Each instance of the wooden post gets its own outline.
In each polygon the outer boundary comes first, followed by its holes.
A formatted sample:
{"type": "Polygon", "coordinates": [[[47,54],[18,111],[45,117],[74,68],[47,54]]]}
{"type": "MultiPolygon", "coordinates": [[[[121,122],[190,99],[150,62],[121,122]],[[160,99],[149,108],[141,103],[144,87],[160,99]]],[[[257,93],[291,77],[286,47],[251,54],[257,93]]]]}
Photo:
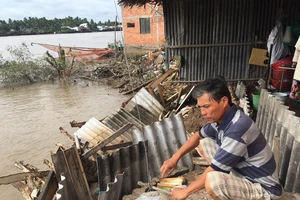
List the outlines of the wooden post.
{"type": "Polygon", "coordinates": [[[130,123],[126,124],[126,125],[122,127],[110,136],[104,140],[102,141],[94,147],[88,151],[83,154],[83,157],[86,158],[86,159],[95,154],[104,147],[116,138],[122,134],[126,131],[133,126],[133,124],[129,124],[130,123]]]}
{"type": "Polygon", "coordinates": [[[58,188],[58,185],[57,180],[55,174],[53,170],[51,170],[43,187],[39,196],[38,195],[38,200],[52,200],[58,188]]]}
{"type": "Polygon", "coordinates": [[[75,141],[75,138],[61,127],[59,129],[62,134],[65,135],[73,141],[75,141]]]}
{"type": "Polygon", "coordinates": [[[165,100],[163,94],[163,90],[161,84],[158,84],[157,88],[158,86],[159,97],[160,95],[160,100],[162,104],[163,107],[165,107],[165,103],[166,105],[165,100]]]}

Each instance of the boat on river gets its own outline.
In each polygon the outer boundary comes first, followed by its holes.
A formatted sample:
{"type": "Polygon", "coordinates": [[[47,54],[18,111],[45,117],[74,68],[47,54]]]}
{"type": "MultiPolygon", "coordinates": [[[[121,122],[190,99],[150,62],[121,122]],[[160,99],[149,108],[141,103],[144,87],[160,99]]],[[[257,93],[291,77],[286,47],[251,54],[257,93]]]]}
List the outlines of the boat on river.
{"type": "Polygon", "coordinates": [[[110,48],[100,48],[80,47],[73,47],[57,45],[48,44],[40,43],[33,43],[32,41],[31,45],[33,46],[35,44],[39,45],[49,50],[54,52],[59,53],[60,49],[64,50],[66,56],[68,60],[72,60],[82,62],[98,61],[104,56],[111,52],[114,49],[110,48]]]}

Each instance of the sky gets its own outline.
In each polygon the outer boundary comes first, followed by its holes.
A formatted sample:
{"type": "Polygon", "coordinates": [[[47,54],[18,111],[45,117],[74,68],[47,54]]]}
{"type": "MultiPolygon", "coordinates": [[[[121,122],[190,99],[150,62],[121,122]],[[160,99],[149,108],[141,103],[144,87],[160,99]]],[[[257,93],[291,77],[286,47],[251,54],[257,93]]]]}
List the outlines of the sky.
{"type": "Polygon", "coordinates": [[[117,14],[118,16],[118,21],[121,21],[121,10],[119,5],[115,4],[116,0],[0,0],[0,20],[8,21],[9,18],[13,20],[23,20],[24,18],[33,17],[41,18],[44,17],[48,19],[60,18],[64,18],[70,16],[74,18],[78,16],[78,17],[82,18],[86,18],[90,21],[92,19],[96,22],[103,22],[109,20],[114,21],[117,14]]]}

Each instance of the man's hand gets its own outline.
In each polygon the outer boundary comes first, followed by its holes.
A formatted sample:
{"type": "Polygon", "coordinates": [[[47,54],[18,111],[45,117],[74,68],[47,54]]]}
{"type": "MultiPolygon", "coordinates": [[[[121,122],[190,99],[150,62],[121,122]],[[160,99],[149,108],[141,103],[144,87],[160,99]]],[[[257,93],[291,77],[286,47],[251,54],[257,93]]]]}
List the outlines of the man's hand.
{"type": "Polygon", "coordinates": [[[173,157],[171,157],[171,158],[165,161],[164,162],[160,169],[161,177],[165,177],[165,175],[169,176],[174,170],[176,167],[178,160],[177,160],[173,157]]]}
{"type": "Polygon", "coordinates": [[[173,188],[172,192],[171,194],[173,199],[176,200],[181,200],[187,198],[189,194],[188,193],[186,189],[187,188],[175,188],[177,187],[173,188]]]}

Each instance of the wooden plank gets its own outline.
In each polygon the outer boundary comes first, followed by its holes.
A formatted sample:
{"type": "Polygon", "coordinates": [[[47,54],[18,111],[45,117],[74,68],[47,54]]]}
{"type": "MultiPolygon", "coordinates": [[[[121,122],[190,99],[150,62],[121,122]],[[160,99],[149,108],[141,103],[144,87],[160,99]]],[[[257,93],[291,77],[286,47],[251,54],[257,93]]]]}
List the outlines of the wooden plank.
{"type": "Polygon", "coordinates": [[[180,86],[178,92],[178,94],[176,102],[176,106],[178,106],[181,98],[183,88],[184,87],[180,86]]]}
{"type": "Polygon", "coordinates": [[[89,187],[85,174],[83,166],[81,162],[80,157],[76,148],[77,147],[73,147],[65,151],[63,151],[64,155],[64,159],[65,158],[67,162],[67,166],[71,176],[72,183],[74,187],[79,200],[85,200],[89,199],[92,200],[92,196],[89,187]]]}
{"type": "MultiPolygon", "coordinates": [[[[55,168],[56,174],[64,174],[65,178],[63,186],[64,194],[67,194],[64,196],[64,200],[81,200],[92,199],[92,198],[87,181],[83,167],[76,147],[71,147],[70,149],[63,151],[59,149],[56,154],[52,155],[52,160],[55,168]]],[[[58,181],[61,181],[61,177],[57,177],[58,181]]]]}
{"type": "Polygon", "coordinates": [[[75,141],[75,138],[61,127],[59,129],[62,134],[65,135],[73,141],[75,141]]]}
{"type": "Polygon", "coordinates": [[[71,127],[76,127],[80,128],[87,122],[78,122],[74,120],[70,122],[71,127]]]}
{"type": "Polygon", "coordinates": [[[51,170],[48,175],[47,179],[43,187],[39,196],[38,195],[38,200],[52,200],[58,188],[58,183],[56,177],[56,176],[53,170],[51,170]]]}
{"type": "Polygon", "coordinates": [[[132,145],[132,142],[123,142],[125,143],[121,143],[119,144],[106,146],[101,149],[103,151],[114,150],[119,148],[126,147],[132,145]]]}
{"type": "Polygon", "coordinates": [[[158,84],[157,88],[158,86],[159,97],[160,95],[160,100],[162,104],[163,108],[164,107],[166,103],[165,104],[165,100],[163,94],[163,90],[161,84],[158,84]]]}
{"type": "Polygon", "coordinates": [[[155,88],[156,88],[158,84],[159,84],[166,78],[175,71],[177,71],[172,68],[170,68],[170,69],[154,81],[150,86],[150,87],[154,89],[155,88]]]}
{"type": "Polygon", "coordinates": [[[94,147],[88,151],[83,154],[83,155],[84,158],[88,158],[93,155],[97,153],[97,151],[101,150],[101,149],[112,141],[116,138],[118,137],[126,131],[133,126],[133,124],[129,124],[130,123],[126,124],[126,125],[122,127],[110,136],[104,140],[102,141],[94,147]]]}
{"type": "Polygon", "coordinates": [[[140,85],[136,87],[131,90],[124,92],[121,93],[125,95],[126,95],[134,92],[147,85],[153,81],[153,79],[152,79],[148,81],[147,82],[140,85]]]}
{"type": "Polygon", "coordinates": [[[0,177],[0,185],[5,185],[20,181],[24,181],[28,176],[39,177],[46,177],[48,175],[49,171],[48,169],[47,171],[33,172],[26,172],[14,174],[6,176],[4,176],[0,177]]]}
{"type": "Polygon", "coordinates": [[[180,110],[182,106],[192,93],[193,89],[194,91],[195,86],[195,84],[190,90],[189,92],[185,97],[181,103],[177,108],[175,113],[176,113],[180,110]]]}
{"type": "Polygon", "coordinates": [[[153,90],[154,89],[150,86],[147,86],[146,88],[149,93],[157,100],[158,100],[157,97],[157,96],[153,90]]]}

